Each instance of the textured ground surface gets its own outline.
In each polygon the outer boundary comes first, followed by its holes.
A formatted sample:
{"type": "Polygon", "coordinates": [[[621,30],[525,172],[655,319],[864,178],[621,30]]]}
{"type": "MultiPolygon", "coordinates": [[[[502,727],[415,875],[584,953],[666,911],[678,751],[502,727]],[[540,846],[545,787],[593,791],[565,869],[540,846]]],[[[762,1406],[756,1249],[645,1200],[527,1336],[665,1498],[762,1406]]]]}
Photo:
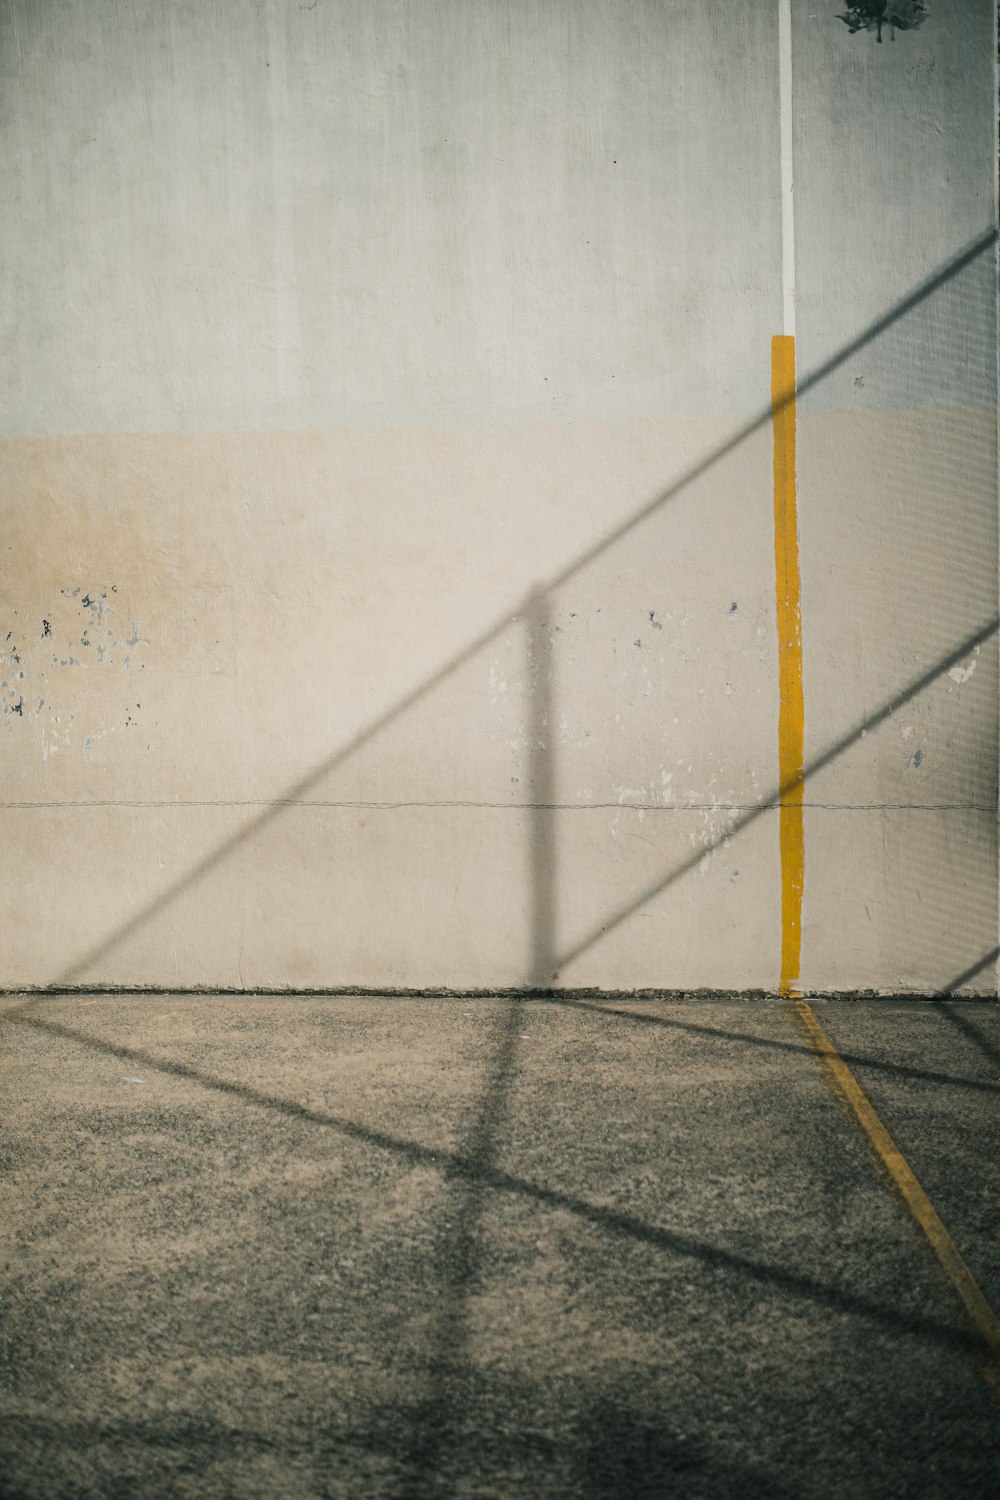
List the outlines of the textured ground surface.
{"type": "MultiPolygon", "coordinates": [[[[0,1493],[7,1497],[648,1496],[765,1497],[988,1496],[1000,1486],[1000,1410],[983,1379],[962,1309],[778,1005],[774,1004],[79,996],[2,1002],[3,1308],[0,1353],[0,1493]]],[[[878,1003],[816,1006],[825,1027],[873,1099],[995,1308],[1000,1300],[998,1101],[1000,1097],[1000,1008],[985,1004],[878,1003]]]]}

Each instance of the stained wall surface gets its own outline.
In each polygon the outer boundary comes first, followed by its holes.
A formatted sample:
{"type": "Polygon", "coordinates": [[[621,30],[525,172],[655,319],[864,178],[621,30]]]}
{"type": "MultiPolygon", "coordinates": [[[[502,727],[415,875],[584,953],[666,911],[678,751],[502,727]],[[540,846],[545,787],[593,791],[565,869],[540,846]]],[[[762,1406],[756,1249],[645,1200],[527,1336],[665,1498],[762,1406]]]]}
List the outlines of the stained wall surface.
{"type": "MultiPolygon", "coordinates": [[[[778,0],[415,0],[211,1],[11,0],[0,18],[3,353],[0,398],[3,985],[776,987],[781,940],[771,339],[784,331],[778,0]]],[[[933,4],[918,30],[850,35],[833,5],[791,0],[792,96],[805,763],[804,990],[996,991],[998,749],[995,16],[990,0],[933,4]]]]}

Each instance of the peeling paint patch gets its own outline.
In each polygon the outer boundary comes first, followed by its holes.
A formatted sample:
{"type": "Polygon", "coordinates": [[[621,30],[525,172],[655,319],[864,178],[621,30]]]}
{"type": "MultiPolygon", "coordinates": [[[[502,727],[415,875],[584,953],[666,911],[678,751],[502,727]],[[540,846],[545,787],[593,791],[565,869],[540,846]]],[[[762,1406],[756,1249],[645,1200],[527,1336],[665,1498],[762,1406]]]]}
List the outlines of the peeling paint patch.
{"type": "MultiPolygon", "coordinates": [[[[113,667],[118,659],[115,654],[119,642],[112,615],[118,585],[106,582],[103,586],[63,586],[54,591],[53,605],[28,633],[0,629],[0,671],[6,666],[6,675],[0,685],[0,705],[8,733],[14,733],[13,718],[34,718],[39,724],[38,745],[43,763],[59,749],[74,746],[90,754],[111,730],[85,712],[76,726],[74,713],[56,712],[52,699],[59,696],[53,685],[54,669],[113,667]],[[33,656],[37,642],[45,642],[45,651],[33,656]],[[65,657],[53,649],[57,641],[63,645],[65,657]]],[[[132,620],[130,638],[139,649],[152,641],[140,634],[139,622],[132,620]]],[[[145,663],[133,658],[131,665],[142,668],[145,663]]]]}
{"type": "Polygon", "coordinates": [[[977,663],[979,651],[978,645],[975,649],[972,660],[967,668],[956,666],[949,670],[948,675],[956,684],[962,684],[968,681],[974,673],[977,663]]]}

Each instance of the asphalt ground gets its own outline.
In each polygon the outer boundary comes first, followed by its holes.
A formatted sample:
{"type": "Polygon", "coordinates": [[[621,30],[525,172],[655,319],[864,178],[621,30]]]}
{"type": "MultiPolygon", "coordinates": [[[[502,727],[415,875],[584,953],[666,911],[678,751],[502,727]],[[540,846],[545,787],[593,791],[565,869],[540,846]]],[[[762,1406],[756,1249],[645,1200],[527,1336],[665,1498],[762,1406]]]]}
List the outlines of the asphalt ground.
{"type": "MultiPolygon", "coordinates": [[[[0,1494],[6,1497],[631,1497],[993,1497],[1000,1493],[1000,1402],[985,1375],[982,1338],[851,1112],[829,1089],[817,1060],[779,1003],[76,995],[0,1001],[3,1189],[0,1354],[0,1494]]],[[[1000,1007],[988,1003],[817,1003],[812,1009],[915,1172],[988,1302],[1000,1307],[1000,1007]]]]}

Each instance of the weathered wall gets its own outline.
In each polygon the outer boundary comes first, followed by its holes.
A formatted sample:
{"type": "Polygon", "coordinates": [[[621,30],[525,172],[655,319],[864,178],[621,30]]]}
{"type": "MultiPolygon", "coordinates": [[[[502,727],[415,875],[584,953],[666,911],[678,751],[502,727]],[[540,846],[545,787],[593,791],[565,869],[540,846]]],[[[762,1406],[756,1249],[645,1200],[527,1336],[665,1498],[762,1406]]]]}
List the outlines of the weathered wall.
{"type": "MultiPolygon", "coordinates": [[[[782,328],[777,1],[480,0],[148,3],[12,0],[0,19],[3,201],[14,206],[3,246],[3,702],[3,984],[775,986],[780,938],[777,817],[754,809],[778,783],[770,341],[782,328]]],[[[799,374],[841,361],[799,399],[799,488],[807,767],[849,741],[807,780],[803,987],[929,991],[975,968],[968,987],[995,992],[997,931],[997,488],[995,256],[988,244],[956,273],[953,259],[995,224],[994,27],[991,0],[956,0],[895,40],[848,34],[833,5],[791,3],[799,374]],[[910,309],[854,350],[850,344],[921,287],[910,309]]]]}

